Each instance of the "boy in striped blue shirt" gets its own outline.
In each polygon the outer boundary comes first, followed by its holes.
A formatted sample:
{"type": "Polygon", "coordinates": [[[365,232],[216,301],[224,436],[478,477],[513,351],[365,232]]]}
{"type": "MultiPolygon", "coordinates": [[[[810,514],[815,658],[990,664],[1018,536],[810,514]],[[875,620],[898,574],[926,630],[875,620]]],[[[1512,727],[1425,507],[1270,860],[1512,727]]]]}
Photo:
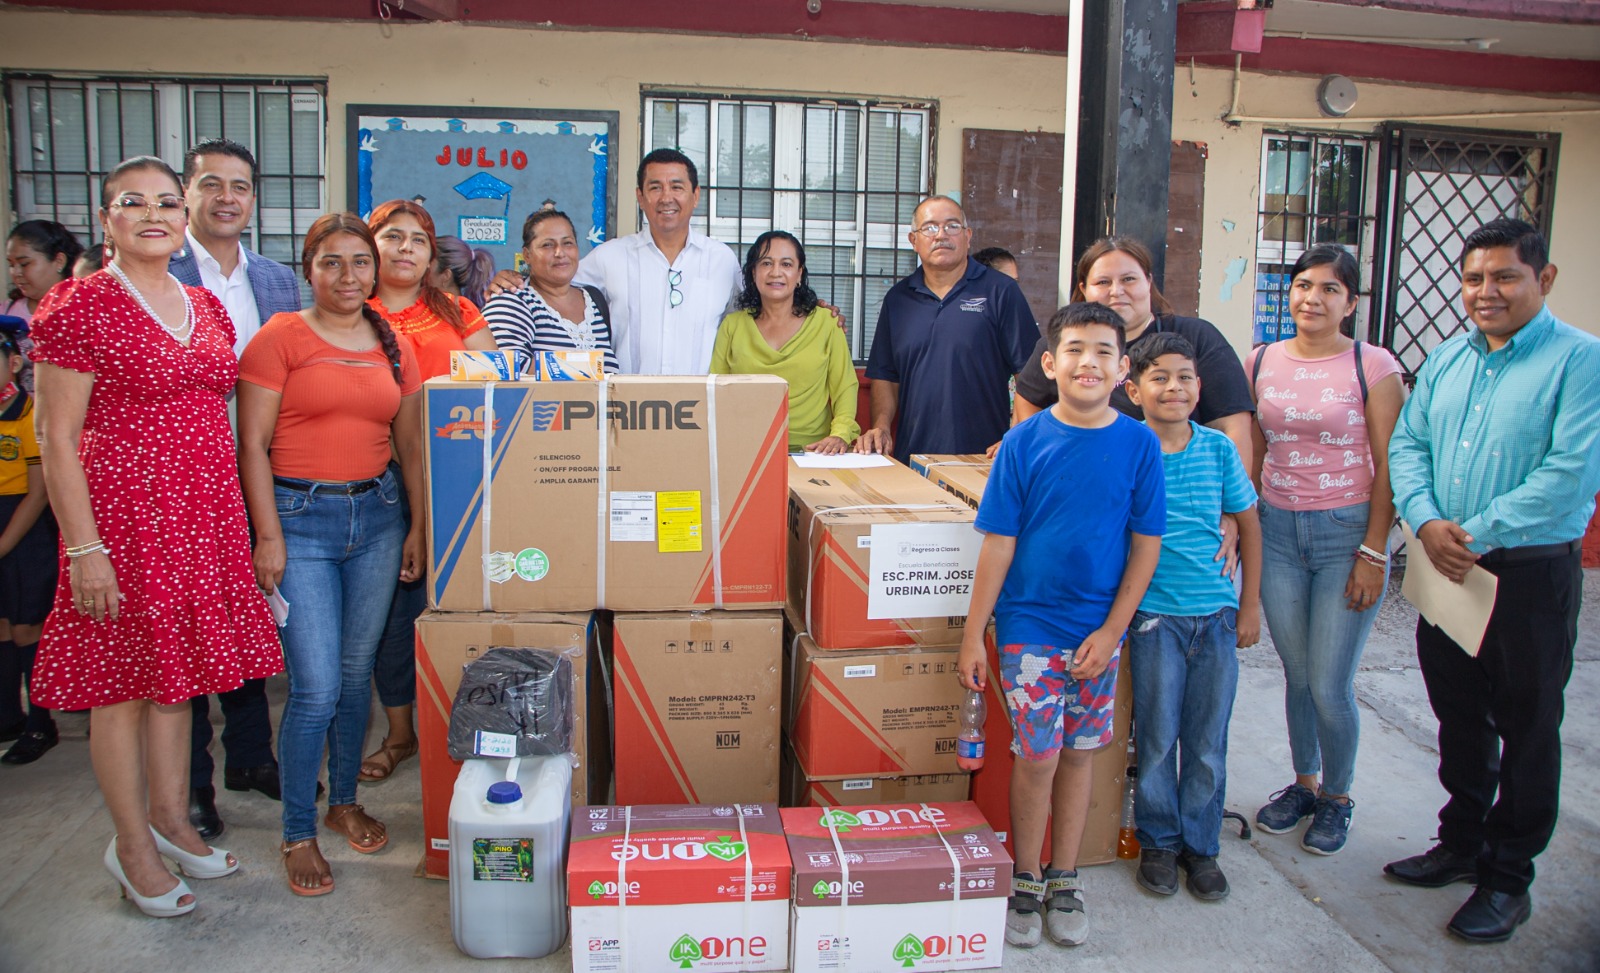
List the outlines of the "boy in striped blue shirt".
{"type": "Polygon", "coordinates": [[[1235,447],[1226,436],[1189,419],[1201,392],[1193,347],[1177,334],[1158,334],[1144,341],[1131,357],[1127,392],[1161,442],[1168,516],[1158,567],[1128,631],[1139,771],[1135,791],[1136,825],[1142,853],[1135,880],[1146,889],[1166,896],[1176,893],[1179,867],[1188,872],[1188,889],[1200,899],[1219,900],[1228,894],[1228,882],[1216,862],[1224,798],[1227,733],[1238,677],[1237,649],[1257,643],[1260,630],[1259,588],[1262,552],[1255,494],[1235,447]],[[1218,571],[1212,558],[1221,543],[1221,519],[1225,513],[1237,517],[1243,570],[1241,590],[1237,594],[1230,578],[1218,571]]]}

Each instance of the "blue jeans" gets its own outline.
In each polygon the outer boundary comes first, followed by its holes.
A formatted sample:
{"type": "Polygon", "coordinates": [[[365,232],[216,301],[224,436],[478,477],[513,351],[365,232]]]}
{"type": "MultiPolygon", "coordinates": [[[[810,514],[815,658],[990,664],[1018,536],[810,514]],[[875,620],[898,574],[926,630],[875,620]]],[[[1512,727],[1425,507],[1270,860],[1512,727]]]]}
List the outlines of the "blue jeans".
{"type": "Polygon", "coordinates": [[[1366,502],[1328,510],[1288,511],[1263,501],[1259,506],[1264,552],[1261,598],[1266,621],[1285,672],[1287,721],[1295,774],[1323,774],[1322,788],[1330,794],[1349,794],[1352,785],[1359,738],[1359,718],[1353,684],[1360,657],[1384,596],[1363,612],[1348,609],[1345,592],[1357,549],[1366,535],[1369,506],[1366,502]]]}
{"type": "Polygon", "coordinates": [[[1128,633],[1138,760],[1135,805],[1137,833],[1141,846],[1215,857],[1221,848],[1219,838],[1225,793],[1228,727],[1238,681],[1237,610],[1226,607],[1211,615],[1181,617],[1136,611],[1128,633]]]}
{"type": "MultiPolygon", "coordinates": [[[[374,680],[381,705],[387,708],[413,705],[416,698],[415,621],[426,608],[425,577],[411,582],[397,582],[384,628],[381,635],[374,665],[374,680]]],[[[389,471],[399,487],[400,504],[406,529],[411,527],[410,507],[398,464],[391,461],[389,471]]]]}
{"type": "Polygon", "coordinates": [[[396,478],[385,472],[376,488],[354,495],[334,494],[311,484],[305,491],[277,485],[274,494],[287,549],[287,562],[279,590],[290,604],[288,623],[281,631],[290,692],[280,723],[278,746],[282,787],[284,840],[291,842],[316,836],[316,783],[325,744],[328,757],[328,805],[353,804],[369,713],[373,660],[400,567],[405,533],[396,478]]]}

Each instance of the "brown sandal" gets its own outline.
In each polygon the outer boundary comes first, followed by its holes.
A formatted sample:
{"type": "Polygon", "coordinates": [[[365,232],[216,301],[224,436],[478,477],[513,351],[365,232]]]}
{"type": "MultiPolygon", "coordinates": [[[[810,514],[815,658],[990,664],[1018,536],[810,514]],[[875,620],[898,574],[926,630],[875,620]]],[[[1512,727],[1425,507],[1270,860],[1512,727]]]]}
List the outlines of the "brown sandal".
{"type": "Polygon", "coordinates": [[[405,744],[393,744],[386,742],[380,745],[379,749],[364,759],[357,778],[359,782],[367,783],[384,781],[390,778],[399,764],[404,760],[417,755],[420,743],[414,739],[405,744]],[[368,765],[374,765],[380,772],[368,771],[368,765]]]}
{"type": "Polygon", "coordinates": [[[364,806],[359,804],[347,804],[330,807],[324,819],[324,825],[344,836],[352,849],[361,854],[372,854],[384,848],[388,842],[386,830],[380,822],[365,813],[364,806]],[[362,829],[361,837],[373,839],[371,843],[362,843],[345,823],[353,815],[359,815],[377,828],[367,827],[362,829]]]}
{"type": "MultiPolygon", "coordinates": [[[[309,849],[316,853],[317,857],[322,858],[314,837],[290,843],[283,843],[280,848],[285,864],[286,869],[289,873],[288,884],[291,892],[299,896],[311,897],[326,894],[334,890],[331,869],[324,874],[329,881],[314,887],[307,887],[296,884],[290,862],[290,857],[293,853],[309,849]]],[[[323,866],[328,863],[323,858],[323,866]]]]}

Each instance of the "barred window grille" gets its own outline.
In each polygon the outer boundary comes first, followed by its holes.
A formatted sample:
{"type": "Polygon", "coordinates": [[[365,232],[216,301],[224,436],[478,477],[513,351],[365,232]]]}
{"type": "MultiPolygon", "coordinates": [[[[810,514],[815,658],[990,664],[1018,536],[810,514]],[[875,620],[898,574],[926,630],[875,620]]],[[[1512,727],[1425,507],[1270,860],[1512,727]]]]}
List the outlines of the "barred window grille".
{"type": "Polygon", "coordinates": [[[245,245],[273,259],[295,266],[305,230],[326,209],[326,85],[315,81],[97,78],[89,79],[7,73],[5,80],[11,127],[10,183],[16,220],[47,219],[62,223],[88,244],[102,237],[97,214],[103,175],[125,157],[155,154],[180,172],[185,149],[197,142],[212,137],[228,137],[250,148],[258,161],[257,211],[244,237],[245,245]]]}
{"type": "Polygon", "coordinates": [[[1372,139],[1307,133],[1267,132],[1263,138],[1260,202],[1257,225],[1254,327],[1254,342],[1272,342],[1293,336],[1295,328],[1287,305],[1292,264],[1312,245],[1330,243],[1345,247],[1356,257],[1365,274],[1371,259],[1370,246],[1376,154],[1372,139]]]}
{"type": "Polygon", "coordinates": [[[792,231],[805,245],[810,283],[823,300],[840,308],[848,319],[853,357],[862,361],[870,348],[884,293],[918,265],[908,240],[914,208],[933,186],[932,137],[934,106],[865,101],[846,102],[796,98],[756,98],[650,91],[643,96],[644,149],[677,148],[697,164],[703,193],[692,221],[694,228],[733,247],[742,262],[750,242],[769,229],[792,231]]]}

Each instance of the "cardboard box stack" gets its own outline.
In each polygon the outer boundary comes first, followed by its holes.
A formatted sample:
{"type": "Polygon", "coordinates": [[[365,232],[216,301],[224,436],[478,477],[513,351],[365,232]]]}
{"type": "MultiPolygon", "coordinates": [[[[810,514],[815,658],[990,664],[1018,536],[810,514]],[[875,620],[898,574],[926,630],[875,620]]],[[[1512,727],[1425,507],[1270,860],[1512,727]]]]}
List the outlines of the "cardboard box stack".
{"type": "Polygon", "coordinates": [[[430,609],[417,630],[425,818],[428,825],[427,873],[445,874],[449,845],[443,831],[456,766],[445,754],[445,731],[462,664],[490,647],[539,646],[544,638],[577,645],[584,663],[574,667],[582,765],[574,778],[574,805],[608,802],[613,745],[618,790],[640,804],[714,800],[775,801],[778,793],[781,626],[779,611],[784,603],[787,385],[771,376],[611,376],[599,381],[430,381],[424,385],[430,609]],[[612,610],[625,650],[617,660],[616,740],[609,735],[612,610]]]}
{"type": "Polygon", "coordinates": [[[786,803],[862,804],[892,800],[964,800],[969,780],[956,766],[955,743],[962,691],[954,669],[980,538],[972,528],[973,511],[892,459],[868,468],[826,468],[822,456],[805,464],[790,460],[788,633],[785,638],[785,721],[791,765],[786,774],[786,803]]]}
{"type": "Polygon", "coordinates": [[[937,804],[893,804],[843,808],[791,808],[781,811],[795,876],[791,970],[795,973],[846,970],[959,970],[999,967],[1002,956],[1007,901],[1012,875],[1012,862],[976,807],[968,802],[937,804]]]}
{"type": "Polygon", "coordinates": [[[591,806],[574,813],[567,871],[574,973],[647,973],[675,969],[737,973],[786,969],[788,961],[791,862],[776,805],[731,803],[723,805],[591,806]]]}
{"type": "MultiPolygon", "coordinates": [[[[1118,678],[1113,740],[1095,754],[1090,808],[1079,855],[1079,865],[1103,864],[1115,859],[1122,800],[1125,786],[1132,718],[1132,682],[1125,659],[1118,678]]],[[[1011,852],[1009,783],[1013,756],[1010,751],[1011,729],[997,678],[989,681],[985,766],[972,775],[972,798],[1011,852]]],[[[911,457],[912,464],[929,479],[976,509],[981,500],[989,466],[980,454],[918,454],[911,457]]],[[[992,626],[986,639],[990,672],[998,672],[998,654],[992,626]]],[[[1048,826],[1043,844],[1048,848],[1050,837],[1048,826]]]]}

